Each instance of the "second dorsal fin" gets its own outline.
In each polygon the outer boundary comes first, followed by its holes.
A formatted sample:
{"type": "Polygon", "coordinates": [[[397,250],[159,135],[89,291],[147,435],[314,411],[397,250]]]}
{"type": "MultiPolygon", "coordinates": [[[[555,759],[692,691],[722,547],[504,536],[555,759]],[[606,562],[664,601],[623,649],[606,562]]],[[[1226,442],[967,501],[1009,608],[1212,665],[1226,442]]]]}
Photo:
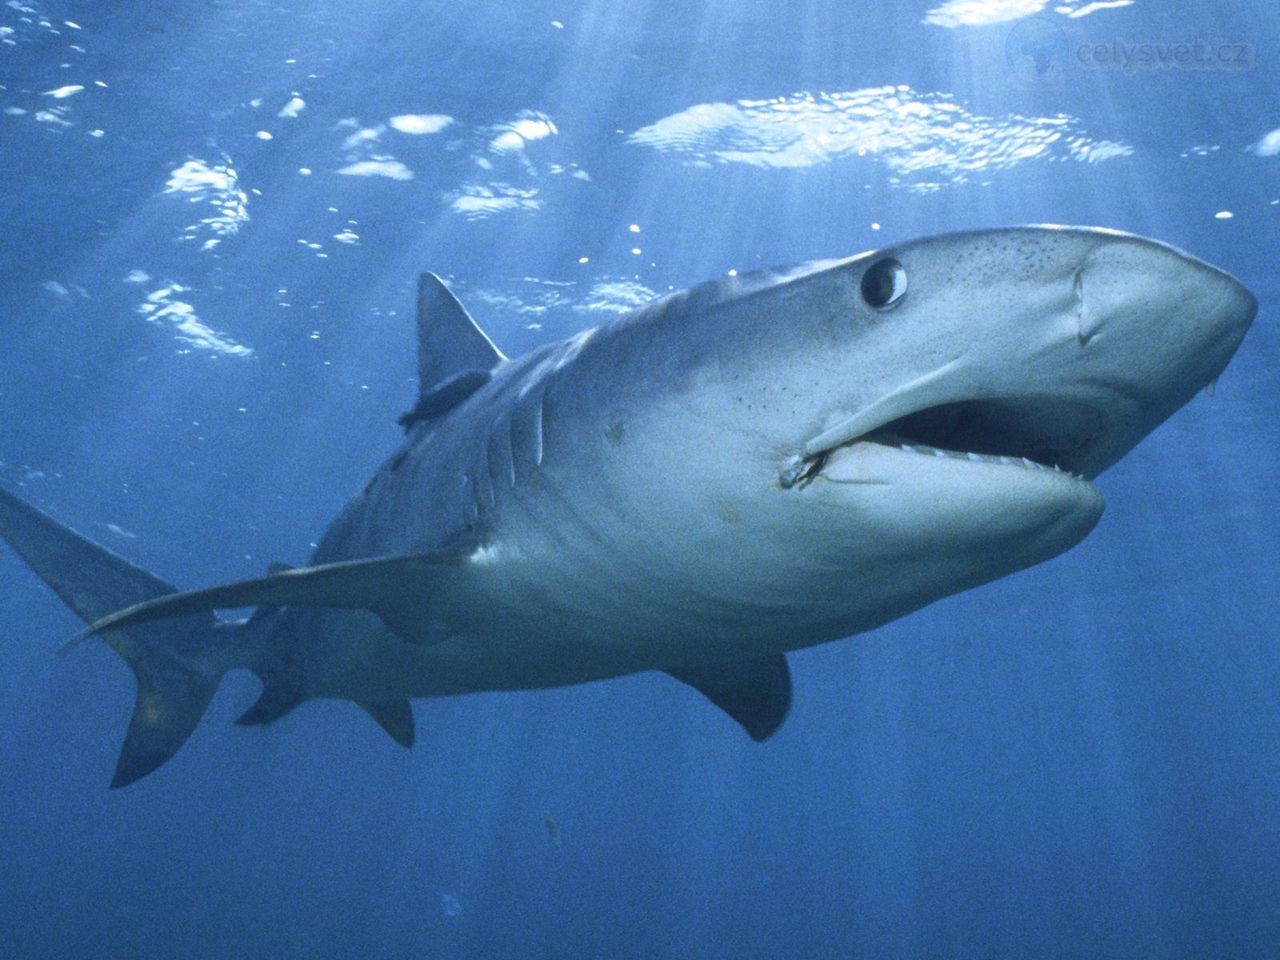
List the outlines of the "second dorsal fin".
{"type": "Polygon", "coordinates": [[[442,384],[466,371],[489,371],[506,358],[474,321],[437,275],[428,272],[420,275],[417,302],[419,396],[429,395],[442,384]]]}

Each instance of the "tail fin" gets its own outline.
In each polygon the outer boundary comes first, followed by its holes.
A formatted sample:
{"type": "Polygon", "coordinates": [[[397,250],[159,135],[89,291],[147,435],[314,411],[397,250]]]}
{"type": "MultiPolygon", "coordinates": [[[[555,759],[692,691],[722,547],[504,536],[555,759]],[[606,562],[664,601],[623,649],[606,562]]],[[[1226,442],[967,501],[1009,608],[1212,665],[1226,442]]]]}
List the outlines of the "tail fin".
{"type": "MultiPolygon", "coordinates": [[[[173,756],[192,733],[216,691],[223,673],[229,666],[229,645],[220,637],[231,625],[219,625],[211,611],[105,632],[102,638],[131,666],[137,681],[137,702],[110,787],[123,787],[152,772],[173,756]]],[[[0,535],[82,620],[89,624],[119,609],[177,591],[174,587],[78,534],[0,488],[0,535]]]]}

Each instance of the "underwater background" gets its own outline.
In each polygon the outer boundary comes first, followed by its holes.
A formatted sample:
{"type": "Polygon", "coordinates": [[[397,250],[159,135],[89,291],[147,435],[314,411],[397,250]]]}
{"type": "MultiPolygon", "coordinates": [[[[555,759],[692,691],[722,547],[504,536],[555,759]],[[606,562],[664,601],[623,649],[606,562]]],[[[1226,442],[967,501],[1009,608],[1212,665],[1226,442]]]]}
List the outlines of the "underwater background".
{"type": "Polygon", "coordinates": [[[1259,296],[1260,316],[1211,398],[1198,397],[1098,481],[1109,507],[1096,532],[1065,556],[855,638],[792,655],[795,707],[778,735],[757,745],[699,696],[664,676],[644,675],[562,690],[417,702],[418,746],[406,754],[351,703],[312,702],[265,729],[231,725],[258,692],[251,675],[229,675],[199,729],[173,761],[129,789],[106,790],[135,697],[129,669],[100,642],[55,655],[80,624],[7,547],[0,563],[0,958],[1040,958],[1280,957],[1280,418],[1277,257],[1280,222],[1280,9],[1273,2],[938,0],[904,2],[256,0],[4,0],[0,15],[0,484],[181,588],[260,575],[271,562],[303,563],[326,523],[400,440],[396,419],[416,399],[413,287],[419,270],[439,272],[509,356],[623,313],[655,296],[729,271],[836,256],[946,230],[1043,221],[1128,229],[1178,245],[1234,273],[1259,296]]]}

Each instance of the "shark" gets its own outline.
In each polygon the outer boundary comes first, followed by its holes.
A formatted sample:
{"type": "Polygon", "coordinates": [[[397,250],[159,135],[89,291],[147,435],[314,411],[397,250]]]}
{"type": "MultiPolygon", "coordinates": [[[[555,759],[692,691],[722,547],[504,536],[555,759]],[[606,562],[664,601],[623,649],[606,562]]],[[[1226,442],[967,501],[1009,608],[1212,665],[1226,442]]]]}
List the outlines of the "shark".
{"type": "Polygon", "coordinates": [[[492,691],[559,687],[658,670],[696,690],[759,742],[779,729],[793,700],[787,653],[863,633],[943,598],[1052,559],[1080,542],[1100,520],[1104,501],[1093,480],[1222,373],[1258,311],[1255,297],[1231,275],[1167,244],[1102,227],[1028,226],[936,235],[843,258],[712,280],[517,358],[506,358],[434,273],[420,276],[417,303],[420,396],[401,420],[406,438],[333,520],[304,567],[275,566],[259,577],[184,592],[75,532],[7,491],[0,491],[0,534],[88,626],[71,645],[98,635],[133,668],[138,694],[111,786],[130,785],[167,762],[193,733],[226,671],[246,668],[261,678],[261,696],[236,722],[268,725],[315,698],[353,701],[404,747],[414,743],[413,699],[492,691]]]}

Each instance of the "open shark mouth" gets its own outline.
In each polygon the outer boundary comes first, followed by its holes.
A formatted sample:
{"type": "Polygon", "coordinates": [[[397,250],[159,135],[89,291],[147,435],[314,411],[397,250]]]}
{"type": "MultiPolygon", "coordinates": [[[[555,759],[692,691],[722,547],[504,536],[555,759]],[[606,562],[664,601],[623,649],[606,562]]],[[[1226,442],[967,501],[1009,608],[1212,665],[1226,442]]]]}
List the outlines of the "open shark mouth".
{"type": "Polygon", "coordinates": [[[1055,467],[1075,473],[1082,472],[1093,440],[1102,432],[1102,419],[1098,411],[1081,403],[1056,399],[1037,398],[1010,400],[971,400],[931,407],[890,422],[877,431],[901,438],[903,442],[961,454],[1030,461],[1033,465],[1055,467]]]}
{"type": "Polygon", "coordinates": [[[1090,453],[1104,429],[1103,419],[1098,410],[1081,402],[1049,397],[1029,397],[1025,398],[968,400],[941,404],[910,413],[806,456],[795,456],[784,465],[779,479],[784,487],[803,485],[821,472],[833,450],[867,442],[901,448],[905,452],[1081,475],[1087,471],[1090,453]]]}

